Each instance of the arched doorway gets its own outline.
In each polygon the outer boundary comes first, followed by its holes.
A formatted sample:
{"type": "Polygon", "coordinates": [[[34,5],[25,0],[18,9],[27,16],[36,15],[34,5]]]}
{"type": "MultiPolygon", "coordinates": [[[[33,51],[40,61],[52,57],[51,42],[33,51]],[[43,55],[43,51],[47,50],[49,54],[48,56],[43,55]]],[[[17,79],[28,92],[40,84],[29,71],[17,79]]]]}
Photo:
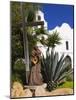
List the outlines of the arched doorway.
{"type": "MultiPolygon", "coordinates": [[[[72,60],[70,56],[68,54],[65,58],[65,62],[67,62],[71,64],[69,66],[72,71],[73,71],[72,64],[72,60]]],[[[73,81],[74,77],[73,79],[74,75],[74,73],[69,74],[71,75],[67,75],[66,80],[69,81],[73,81]]]]}
{"type": "Polygon", "coordinates": [[[72,61],[70,56],[68,54],[65,58],[65,62],[71,63],[70,64],[70,68],[72,68],[72,61]]]}

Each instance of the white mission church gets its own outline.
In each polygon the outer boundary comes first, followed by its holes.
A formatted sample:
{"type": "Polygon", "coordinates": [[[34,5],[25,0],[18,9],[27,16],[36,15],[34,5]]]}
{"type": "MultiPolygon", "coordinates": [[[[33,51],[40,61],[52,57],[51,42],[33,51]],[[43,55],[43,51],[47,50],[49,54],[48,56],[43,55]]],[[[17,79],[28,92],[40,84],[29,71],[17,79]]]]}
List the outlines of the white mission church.
{"type": "MultiPolygon", "coordinates": [[[[56,46],[55,51],[57,51],[59,54],[59,58],[64,52],[64,54],[67,58],[67,60],[71,61],[72,65],[72,69],[73,67],[73,30],[67,23],[63,23],[60,27],[58,26],[56,27],[52,30],[48,30],[50,35],[53,31],[57,30],[57,32],[61,33],[59,34],[62,39],[61,42],[61,44],[56,46]]],[[[44,13],[42,11],[38,11],[36,14],[36,21],[41,21],[39,20],[44,21],[44,27],[47,31],[48,27],[47,29],[48,25],[46,24],[49,24],[45,21],[44,17],[44,13]]],[[[43,53],[45,55],[46,48],[42,45],[38,43],[39,48],[43,53]]]]}

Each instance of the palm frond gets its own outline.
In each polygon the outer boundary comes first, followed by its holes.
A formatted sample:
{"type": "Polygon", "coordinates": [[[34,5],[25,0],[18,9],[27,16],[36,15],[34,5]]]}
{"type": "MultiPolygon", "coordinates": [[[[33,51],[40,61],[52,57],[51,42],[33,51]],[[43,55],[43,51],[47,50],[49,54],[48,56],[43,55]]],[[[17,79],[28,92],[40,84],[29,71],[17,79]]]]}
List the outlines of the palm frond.
{"type": "Polygon", "coordinates": [[[47,42],[48,40],[47,44],[49,47],[53,47],[53,48],[57,45],[61,44],[61,37],[60,37],[58,32],[56,31],[51,34],[49,35],[48,36],[47,42]]]}

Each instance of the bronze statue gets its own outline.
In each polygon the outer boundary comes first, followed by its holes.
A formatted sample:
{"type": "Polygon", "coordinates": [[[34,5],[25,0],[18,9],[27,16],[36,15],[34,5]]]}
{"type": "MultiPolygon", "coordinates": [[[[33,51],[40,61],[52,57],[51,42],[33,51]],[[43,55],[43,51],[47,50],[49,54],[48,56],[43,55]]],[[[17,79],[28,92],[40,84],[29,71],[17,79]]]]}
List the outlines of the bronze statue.
{"type": "Polygon", "coordinates": [[[30,72],[29,81],[29,85],[41,85],[43,82],[41,72],[41,66],[40,62],[41,56],[41,51],[37,48],[39,47],[34,47],[34,49],[32,51],[31,60],[32,66],[30,72]]]}

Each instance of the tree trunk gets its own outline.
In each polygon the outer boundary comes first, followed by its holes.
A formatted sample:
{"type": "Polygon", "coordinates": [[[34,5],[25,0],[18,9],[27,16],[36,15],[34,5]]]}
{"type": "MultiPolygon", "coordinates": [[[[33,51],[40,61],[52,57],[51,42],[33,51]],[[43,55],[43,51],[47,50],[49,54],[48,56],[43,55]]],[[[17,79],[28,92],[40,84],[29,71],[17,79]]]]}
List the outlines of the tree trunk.
{"type": "Polygon", "coordinates": [[[29,56],[28,43],[27,33],[27,29],[25,28],[27,28],[25,24],[25,19],[28,19],[24,17],[26,16],[23,14],[25,14],[23,4],[21,1],[21,9],[22,21],[22,25],[23,35],[24,47],[24,52],[25,60],[26,66],[25,64],[26,76],[26,82],[28,85],[28,78],[30,69],[29,68],[29,56]]]}

